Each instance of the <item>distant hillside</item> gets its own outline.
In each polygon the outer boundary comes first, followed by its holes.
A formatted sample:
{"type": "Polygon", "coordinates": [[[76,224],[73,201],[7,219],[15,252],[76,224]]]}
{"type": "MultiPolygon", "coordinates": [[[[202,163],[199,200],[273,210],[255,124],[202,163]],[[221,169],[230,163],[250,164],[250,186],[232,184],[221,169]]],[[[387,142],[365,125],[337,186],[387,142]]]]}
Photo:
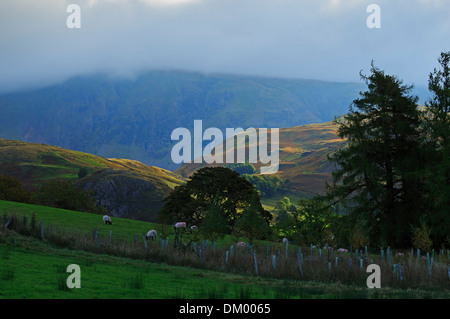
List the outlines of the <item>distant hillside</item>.
{"type": "MultiPolygon", "coordinates": [[[[274,175],[278,176],[285,181],[282,191],[286,194],[302,197],[311,197],[317,194],[323,194],[325,189],[325,181],[331,181],[332,164],[327,160],[327,156],[339,148],[345,145],[346,141],[341,139],[337,135],[337,126],[330,122],[325,123],[313,124],[282,129],[281,128],[279,137],[280,145],[280,151],[279,156],[280,164],[278,172],[274,175]]],[[[201,167],[211,166],[207,164],[192,164],[184,164],[178,169],[175,172],[187,177],[201,167]]],[[[254,164],[258,174],[261,163],[254,164]]],[[[218,164],[212,164],[213,167],[218,164]]]]}
{"type": "Polygon", "coordinates": [[[54,178],[60,178],[72,180],[74,184],[85,190],[92,190],[98,202],[114,216],[151,221],[155,221],[157,212],[163,205],[162,199],[169,194],[173,187],[182,183],[182,179],[177,175],[169,171],[155,167],[147,166],[137,161],[122,159],[108,159],[82,152],[72,151],[58,147],[41,144],[29,143],[19,141],[0,139],[0,174],[12,176],[20,180],[25,187],[32,190],[38,182],[54,178]],[[86,168],[88,173],[85,177],[79,178],[78,173],[81,168],[86,168]]]}
{"type": "Polygon", "coordinates": [[[175,142],[170,140],[171,132],[178,127],[185,127],[191,130],[195,119],[203,120],[204,128],[211,127],[226,128],[271,127],[281,128],[330,121],[337,115],[346,113],[350,105],[364,85],[352,83],[338,83],[310,80],[285,79],[183,72],[179,71],[151,71],[131,79],[117,79],[102,75],[97,75],[73,78],[63,83],[36,90],[0,95],[0,134],[3,138],[55,145],[69,149],[81,151],[109,158],[130,158],[144,163],[172,170],[180,167],[171,161],[170,151],[175,142]]]}

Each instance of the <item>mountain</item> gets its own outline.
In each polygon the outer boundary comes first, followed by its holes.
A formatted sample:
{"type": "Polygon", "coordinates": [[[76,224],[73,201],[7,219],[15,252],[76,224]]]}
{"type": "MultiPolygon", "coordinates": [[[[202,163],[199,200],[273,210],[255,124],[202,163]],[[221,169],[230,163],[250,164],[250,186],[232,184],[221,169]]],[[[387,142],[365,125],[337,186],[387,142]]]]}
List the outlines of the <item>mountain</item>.
{"type": "MultiPolygon", "coordinates": [[[[278,176],[285,182],[281,189],[281,193],[295,198],[304,197],[312,197],[318,194],[324,194],[325,188],[325,182],[331,182],[331,174],[333,170],[333,165],[327,160],[327,156],[345,145],[346,141],[337,136],[337,126],[332,122],[328,122],[281,129],[279,130],[279,170],[272,176],[278,176]]],[[[202,167],[222,165],[223,166],[230,166],[226,164],[185,163],[179,168],[175,172],[187,178],[193,174],[196,170],[202,167]]],[[[261,163],[257,163],[253,165],[256,169],[256,173],[260,172],[261,163]]],[[[252,145],[248,143],[246,145],[247,150],[252,145]]]]}
{"type": "Polygon", "coordinates": [[[149,71],[130,79],[116,78],[101,74],[72,78],[63,83],[44,88],[0,95],[0,136],[9,139],[48,144],[110,158],[129,158],[146,164],[173,170],[180,167],[170,159],[170,152],[175,142],[171,140],[171,132],[178,127],[184,127],[192,131],[194,120],[203,120],[203,128],[216,127],[220,129],[241,127],[245,129],[251,127],[283,128],[329,121],[338,115],[346,113],[350,104],[357,97],[364,85],[353,83],[339,83],[311,80],[270,78],[219,74],[207,74],[178,71],[149,71]]]}
{"type": "Polygon", "coordinates": [[[173,188],[183,182],[183,178],[172,172],[159,168],[145,165],[137,161],[124,159],[107,159],[94,155],[53,146],[12,140],[0,139],[0,174],[12,176],[18,179],[26,189],[33,190],[37,183],[54,178],[70,179],[77,186],[87,191],[92,190],[96,199],[113,216],[150,221],[156,221],[156,215],[163,204],[163,200],[173,188]],[[82,167],[88,174],[80,179],[78,174],[82,167]]]}

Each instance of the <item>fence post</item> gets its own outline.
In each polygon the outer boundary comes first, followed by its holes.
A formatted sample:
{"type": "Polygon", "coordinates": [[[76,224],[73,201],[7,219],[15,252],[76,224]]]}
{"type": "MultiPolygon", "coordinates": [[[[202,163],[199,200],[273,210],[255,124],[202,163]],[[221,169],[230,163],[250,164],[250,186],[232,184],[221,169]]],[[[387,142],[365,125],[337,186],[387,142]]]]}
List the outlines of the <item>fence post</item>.
{"type": "Polygon", "coordinates": [[[40,221],[41,235],[41,236],[44,241],[45,237],[44,239],[44,232],[43,223],[44,222],[40,221]]]}
{"type": "Polygon", "coordinates": [[[226,252],[226,256],[225,261],[226,261],[226,265],[228,265],[229,253],[228,249],[226,252]]]}
{"type": "Polygon", "coordinates": [[[297,254],[298,266],[300,273],[302,280],[303,278],[302,264],[300,254],[297,254]]]}
{"type": "Polygon", "coordinates": [[[143,234],[143,239],[145,250],[146,253],[148,250],[148,248],[145,234],[143,234]]]}
{"type": "Polygon", "coordinates": [[[276,255],[272,255],[272,265],[275,272],[276,272],[276,255]]]}
{"type": "Polygon", "coordinates": [[[256,251],[253,252],[254,260],[255,270],[257,277],[258,275],[258,268],[256,255],[256,251]]]}
{"type": "Polygon", "coordinates": [[[12,214],[8,219],[5,225],[5,229],[6,227],[7,229],[12,219],[12,214]]]}
{"type": "Polygon", "coordinates": [[[112,245],[112,230],[110,230],[110,245],[112,245]]]}
{"type": "Polygon", "coordinates": [[[331,262],[328,262],[329,275],[330,281],[331,279],[331,262]]]}
{"type": "Polygon", "coordinates": [[[203,264],[202,249],[203,248],[199,247],[199,253],[200,263],[203,264]]]}

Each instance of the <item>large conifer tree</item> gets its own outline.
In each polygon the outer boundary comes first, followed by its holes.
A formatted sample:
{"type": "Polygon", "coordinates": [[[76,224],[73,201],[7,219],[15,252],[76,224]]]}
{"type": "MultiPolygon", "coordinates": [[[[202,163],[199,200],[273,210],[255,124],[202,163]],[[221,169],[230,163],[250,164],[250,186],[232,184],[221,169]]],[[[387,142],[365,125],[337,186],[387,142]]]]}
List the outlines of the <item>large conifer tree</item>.
{"type": "Polygon", "coordinates": [[[386,243],[395,246],[408,246],[411,240],[410,227],[417,225],[423,206],[422,190],[423,186],[422,172],[425,162],[423,157],[421,128],[422,118],[417,105],[418,97],[410,94],[412,86],[406,86],[395,76],[387,75],[372,63],[370,76],[360,75],[367,85],[367,91],[360,93],[360,98],[353,101],[348,114],[334,121],[339,125],[338,133],[340,137],[349,139],[347,145],[330,156],[330,160],[336,164],[336,169],[333,173],[333,183],[327,187],[327,195],[335,201],[343,203],[348,211],[361,222],[365,224],[372,245],[386,243]]]}

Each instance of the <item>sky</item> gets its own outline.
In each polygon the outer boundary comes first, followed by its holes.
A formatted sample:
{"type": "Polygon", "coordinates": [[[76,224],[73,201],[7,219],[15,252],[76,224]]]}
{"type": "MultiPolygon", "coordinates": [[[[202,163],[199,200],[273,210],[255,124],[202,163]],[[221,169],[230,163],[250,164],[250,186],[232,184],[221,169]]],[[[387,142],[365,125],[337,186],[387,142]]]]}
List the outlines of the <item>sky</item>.
{"type": "Polygon", "coordinates": [[[386,73],[396,75],[407,84],[426,86],[429,73],[438,66],[437,60],[441,52],[450,50],[450,1],[444,0],[173,0],[0,0],[0,92],[7,92],[59,83],[73,76],[104,72],[113,76],[131,78],[148,69],[173,69],[211,73],[221,73],[348,82],[360,82],[360,71],[369,74],[371,61],[386,73]],[[66,9],[71,4],[78,4],[80,9],[80,28],[68,28],[67,21],[73,12],[66,9]],[[367,20],[375,11],[366,12],[370,4],[378,4],[380,28],[368,28],[367,20]]]}

